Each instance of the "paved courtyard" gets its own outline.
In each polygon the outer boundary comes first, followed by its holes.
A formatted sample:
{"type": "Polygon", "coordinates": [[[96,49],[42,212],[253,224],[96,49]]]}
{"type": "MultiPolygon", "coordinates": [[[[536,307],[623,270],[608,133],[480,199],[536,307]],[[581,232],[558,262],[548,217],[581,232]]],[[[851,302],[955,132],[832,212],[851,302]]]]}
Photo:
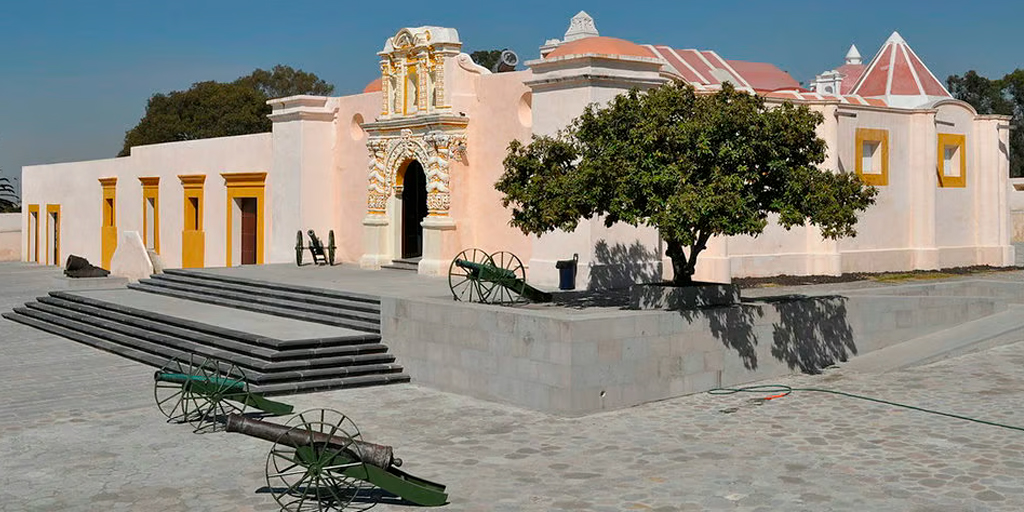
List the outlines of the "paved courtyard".
{"type": "MultiPolygon", "coordinates": [[[[586,510],[897,511],[1024,511],[1024,433],[819,393],[800,393],[768,402],[753,402],[750,395],[719,397],[702,394],[578,418],[562,418],[407,385],[387,387],[318,393],[282,398],[298,408],[325,407],[341,410],[353,418],[369,441],[393,445],[408,472],[449,485],[451,511],[586,510]]],[[[263,470],[269,443],[226,432],[195,436],[187,426],[166,424],[152,402],[152,369],[0,318],[0,510],[21,511],[273,511],[278,507],[264,489],[263,470]]],[[[797,386],[826,387],[1024,427],[1024,346],[1022,342],[919,368],[883,375],[852,374],[835,369],[819,376],[796,376],[776,381],[797,386]]],[[[43,293],[57,271],[16,264],[0,264],[0,309],[5,310],[43,293]]],[[[405,507],[380,507],[374,510],[400,510],[405,507]]]]}

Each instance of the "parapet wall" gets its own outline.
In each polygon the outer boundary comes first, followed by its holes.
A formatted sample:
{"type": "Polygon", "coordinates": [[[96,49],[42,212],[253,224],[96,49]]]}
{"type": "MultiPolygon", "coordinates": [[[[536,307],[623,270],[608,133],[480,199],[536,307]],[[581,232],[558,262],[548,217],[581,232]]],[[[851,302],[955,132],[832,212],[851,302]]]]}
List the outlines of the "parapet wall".
{"type": "MultiPolygon", "coordinates": [[[[382,336],[416,383],[447,391],[558,414],[581,415],[804,371],[814,371],[848,358],[942,330],[1005,310],[1008,297],[956,296],[953,291],[919,290],[922,294],[901,296],[888,289],[872,296],[871,291],[842,295],[761,298],[736,306],[688,311],[635,311],[604,308],[581,310],[553,307],[509,308],[425,298],[386,298],[382,300],[382,336]]],[[[981,285],[961,292],[983,291],[981,285]]]]}
{"type": "Polygon", "coordinates": [[[22,252],[21,225],[22,213],[5,213],[0,215],[0,261],[20,261],[22,252]]]}

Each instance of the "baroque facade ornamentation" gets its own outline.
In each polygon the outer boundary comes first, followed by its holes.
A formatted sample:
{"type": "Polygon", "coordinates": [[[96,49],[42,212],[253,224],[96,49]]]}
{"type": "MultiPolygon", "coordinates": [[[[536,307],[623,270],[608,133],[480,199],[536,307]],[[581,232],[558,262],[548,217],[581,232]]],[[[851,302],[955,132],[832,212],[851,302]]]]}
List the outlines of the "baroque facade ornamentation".
{"type": "Polygon", "coordinates": [[[400,193],[397,178],[399,169],[410,160],[417,160],[423,165],[426,182],[428,214],[436,216],[447,216],[450,206],[450,165],[452,160],[462,160],[465,153],[466,139],[465,134],[434,131],[415,136],[411,130],[403,129],[399,136],[371,138],[367,143],[370,156],[368,163],[368,196],[367,207],[371,215],[384,215],[389,196],[400,193]]]}

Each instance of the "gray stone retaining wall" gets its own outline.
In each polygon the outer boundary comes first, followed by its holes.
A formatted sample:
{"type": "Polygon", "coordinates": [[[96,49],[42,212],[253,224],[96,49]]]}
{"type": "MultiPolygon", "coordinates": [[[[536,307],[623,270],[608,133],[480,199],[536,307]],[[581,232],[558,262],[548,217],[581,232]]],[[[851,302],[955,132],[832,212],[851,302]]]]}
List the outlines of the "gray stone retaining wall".
{"type": "Polygon", "coordinates": [[[851,295],[839,296],[766,298],[736,306],[689,311],[636,311],[612,309],[514,308],[419,298],[382,300],[382,336],[415,382],[446,391],[513,404],[532,409],[568,415],[580,415],[765,379],[798,371],[814,371],[847,358],[944,329],[1007,309],[1004,301],[983,297],[851,295]]]}

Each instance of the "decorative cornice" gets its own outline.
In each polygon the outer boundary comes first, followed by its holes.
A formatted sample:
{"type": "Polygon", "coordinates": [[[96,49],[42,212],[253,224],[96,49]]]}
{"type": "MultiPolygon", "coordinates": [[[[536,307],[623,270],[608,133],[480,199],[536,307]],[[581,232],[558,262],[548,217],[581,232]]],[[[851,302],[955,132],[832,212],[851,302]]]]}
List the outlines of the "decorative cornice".
{"type": "Polygon", "coordinates": [[[561,87],[583,87],[596,84],[607,85],[612,85],[629,88],[636,87],[657,87],[669,81],[663,78],[634,78],[617,75],[589,74],[579,74],[570,76],[546,79],[533,79],[523,83],[534,90],[561,87]]]}
{"type": "Polygon", "coordinates": [[[361,126],[370,135],[378,134],[384,132],[398,131],[404,129],[411,129],[417,131],[428,131],[434,129],[463,129],[469,124],[469,116],[441,113],[416,116],[395,118],[366,123],[361,126]]]}
{"type": "Polygon", "coordinates": [[[225,181],[225,187],[260,186],[264,185],[267,174],[267,172],[242,172],[238,173],[221,173],[221,175],[225,181]]]}
{"type": "Polygon", "coordinates": [[[184,188],[202,188],[206,179],[206,175],[178,175],[179,180],[184,188]]]}
{"type": "Polygon", "coordinates": [[[116,186],[118,179],[117,177],[110,177],[106,178],[101,178],[98,180],[103,188],[107,188],[116,186]]]}
{"type": "Polygon", "coordinates": [[[336,114],[336,109],[315,111],[307,110],[295,110],[288,110],[272,113],[267,116],[272,122],[284,122],[300,120],[301,121],[325,121],[329,122],[334,121],[336,114]]]}
{"type": "Polygon", "coordinates": [[[155,187],[159,185],[160,177],[138,177],[139,180],[143,187],[155,187]]]}

